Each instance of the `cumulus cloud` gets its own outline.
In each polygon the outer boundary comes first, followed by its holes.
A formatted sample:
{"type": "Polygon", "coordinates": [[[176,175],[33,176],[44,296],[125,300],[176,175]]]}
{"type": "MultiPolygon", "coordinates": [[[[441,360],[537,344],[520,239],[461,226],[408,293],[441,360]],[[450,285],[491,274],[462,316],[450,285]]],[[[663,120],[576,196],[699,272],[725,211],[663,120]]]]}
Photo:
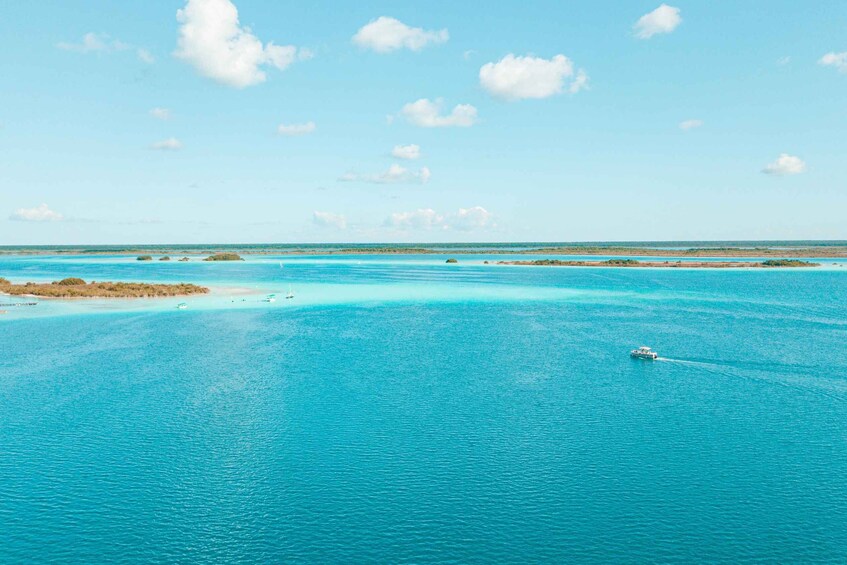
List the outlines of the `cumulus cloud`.
{"type": "Polygon", "coordinates": [[[155,142],[149,147],[154,150],[169,151],[180,150],[183,146],[181,142],[177,139],[172,137],[167,139],[155,142]]]}
{"type": "Polygon", "coordinates": [[[414,51],[419,51],[429,44],[445,43],[449,38],[448,29],[434,30],[425,30],[421,28],[413,28],[392,17],[381,16],[359,29],[352,39],[353,43],[363,48],[370,49],[379,53],[386,53],[405,48],[414,51]]]}
{"type": "Polygon", "coordinates": [[[344,182],[360,182],[376,184],[422,184],[427,182],[431,176],[431,172],[427,167],[423,167],[416,171],[408,169],[396,164],[392,164],[387,171],[381,173],[371,174],[347,173],[341,176],[338,180],[344,182]]]}
{"type": "Polygon", "coordinates": [[[122,51],[134,50],[138,58],[143,62],[150,64],[154,63],[155,59],[151,53],[146,49],[135,47],[122,41],[110,38],[108,34],[100,34],[89,32],[84,35],[79,43],[67,42],[60,42],[56,45],[59,49],[81,53],[108,53],[122,51]]]}
{"type": "Polygon", "coordinates": [[[444,230],[473,231],[495,227],[493,215],[480,205],[469,208],[460,208],[456,213],[443,215],[430,208],[419,209],[414,211],[393,213],[384,221],[384,226],[398,230],[430,230],[435,229],[444,230]]]}
{"type": "Polygon", "coordinates": [[[587,74],[581,70],[576,75],[573,63],[565,56],[560,54],[548,59],[530,56],[517,56],[509,54],[497,62],[490,62],[481,67],[479,74],[480,83],[483,88],[493,95],[510,100],[547,98],[564,91],[568,81],[567,90],[574,94],[587,86],[588,78],[587,74]]]}
{"type": "Polygon", "coordinates": [[[788,175],[800,174],[806,171],[806,164],[801,158],[783,153],[774,161],[768,165],[761,171],[766,174],[783,176],[788,175]]]}
{"type": "Polygon", "coordinates": [[[669,33],[675,30],[682,21],[680,14],[680,9],[666,4],[663,4],[651,12],[643,16],[635,23],[633,27],[636,37],[640,39],[648,39],[657,34],[669,33]]]}
{"type": "Polygon", "coordinates": [[[165,108],[159,107],[155,107],[149,111],[149,115],[154,118],[165,121],[171,119],[171,114],[170,110],[165,108]]]}
{"type": "Polygon", "coordinates": [[[15,221],[38,222],[60,221],[64,219],[63,215],[50,209],[47,204],[43,204],[33,208],[20,208],[10,215],[9,219],[15,221]]]}
{"type": "Polygon", "coordinates": [[[391,153],[393,157],[400,159],[413,160],[420,158],[421,154],[420,147],[415,144],[410,144],[408,145],[397,145],[393,148],[391,153]]]}
{"type": "Polygon", "coordinates": [[[310,134],[316,130],[316,124],[311,121],[301,124],[280,124],[277,129],[278,135],[289,136],[296,136],[310,134]]]}
{"type": "Polygon", "coordinates": [[[347,223],[345,216],[329,212],[315,211],[313,213],[313,224],[323,227],[331,227],[339,229],[346,229],[347,223]]]}
{"type": "Polygon", "coordinates": [[[818,62],[820,65],[827,66],[831,66],[835,68],[840,72],[847,73],[847,51],[838,53],[831,52],[824,55],[818,62]]]}
{"type": "Polygon", "coordinates": [[[445,217],[430,208],[407,212],[399,212],[391,214],[384,222],[384,226],[399,230],[416,229],[424,229],[443,228],[445,217]]]}
{"type": "Polygon", "coordinates": [[[443,102],[440,98],[434,101],[425,98],[406,104],[399,113],[410,123],[420,127],[471,127],[477,120],[477,110],[474,106],[467,104],[462,104],[455,106],[450,114],[442,115],[441,110],[443,102]]]}
{"type": "Polygon", "coordinates": [[[705,123],[701,120],[697,119],[691,119],[680,122],[679,128],[685,131],[701,127],[705,123]]]}
{"type": "Polygon", "coordinates": [[[294,46],[279,46],[270,42],[265,44],[246,27],[240,26],[237,7],[229,0],[188,0],[184,8],[177,11],[177,20],[180,24],[178,44],[175,56],[192,65],[202,75],[224,84],[238,88],[259,84],[267,80],[263,67],[270,66],[283,70],[297,60],[311,58],[311,52],[294,46]]]}

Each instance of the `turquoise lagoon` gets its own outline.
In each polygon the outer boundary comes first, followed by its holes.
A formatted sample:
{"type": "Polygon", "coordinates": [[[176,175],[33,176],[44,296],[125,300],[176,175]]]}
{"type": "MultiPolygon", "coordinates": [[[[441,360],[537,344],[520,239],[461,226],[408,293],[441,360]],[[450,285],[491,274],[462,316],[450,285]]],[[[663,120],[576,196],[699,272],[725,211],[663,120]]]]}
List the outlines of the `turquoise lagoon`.
{"type": "Polygon", "coordinates": [[[138,263],[132,256],[0,256],[0,274],[17,282],[78,276],[87,280],[186,281],[214,287],[211,296],[134,301],[41,301],[37,307],[11,307],[0,319],[0,562],[96,563],[185,562],[847,562],[847,266],[839,260],[817,269],[733,270],[508,267],[482,264],[505,256],[459,256],[459,265],[444,265],[445,256],[263,256],[240,263],[138,263]],[[654,363],[630,360],[628,350],[643,343],[657,348],[664,359],[654,363]],[[279,295],[276,303],[260,302],[269,292],[279,295]],[[282,299],[290,286],[297,297],[282,299]]]}

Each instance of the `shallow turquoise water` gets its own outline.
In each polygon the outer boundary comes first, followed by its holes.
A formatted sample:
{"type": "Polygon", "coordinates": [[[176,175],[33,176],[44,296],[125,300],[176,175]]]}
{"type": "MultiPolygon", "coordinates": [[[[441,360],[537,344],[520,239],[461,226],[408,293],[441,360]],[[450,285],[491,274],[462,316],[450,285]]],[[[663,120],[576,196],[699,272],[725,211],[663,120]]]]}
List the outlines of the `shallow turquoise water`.
{"type": "Polygon", "coordinates": [[[845,562],[847,551],[847,269],[763,271],[521,268],[483,266],[471,258],[454,268],[435,258],[268,258],[236,264],[138,264],[130,258],[0,258],[0,275],[16,281],[78,276],[91,280],[184,280],[226,288],[209,297],[189,299],[189,311],[174,310],[175,299],[133,302],[42,302],[37,308],[15,308],[0,321],[0,562],[421,562],[560,561],[579,562],[845,562]],[[629,360],[627,350],[642,344],[652,345],[667,359],[653,363],[629,360]],[[298,294],[294,301],[258,302],[267,292],[285,292],[290,284],[298,294]]]}

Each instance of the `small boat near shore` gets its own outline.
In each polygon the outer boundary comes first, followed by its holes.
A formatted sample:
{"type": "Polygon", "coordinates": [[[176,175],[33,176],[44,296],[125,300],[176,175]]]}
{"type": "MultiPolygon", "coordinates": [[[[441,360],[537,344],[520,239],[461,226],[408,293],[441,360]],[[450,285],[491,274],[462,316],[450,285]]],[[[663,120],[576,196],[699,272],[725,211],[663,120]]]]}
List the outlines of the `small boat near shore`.
{"type": "Polygon", "coordinates": [[[184,310],[188,308],[188,304],[184,302],[177,304],[177,309],[180,310],[184,310]]]}
{"type": "Polygon", "coordinates": [[[633,358],[649,360],[656,360],[659,356],[657,352],[653,351],[650,347],[642,346],[636,349],[635,349],[630,352],[630,356],[633,358]]]}

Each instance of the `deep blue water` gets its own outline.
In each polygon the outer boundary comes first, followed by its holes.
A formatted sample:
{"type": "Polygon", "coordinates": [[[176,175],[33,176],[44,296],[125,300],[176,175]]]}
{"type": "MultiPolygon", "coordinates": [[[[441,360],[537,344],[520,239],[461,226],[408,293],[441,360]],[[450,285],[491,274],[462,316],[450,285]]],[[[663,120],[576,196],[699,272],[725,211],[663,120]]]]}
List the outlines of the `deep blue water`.
{"type": "Polygon", "coordinates": [[[234,304],[226,292],[192,302],[188,311],[176,311],[169,300],[126,305],[44,303],[30,310],[20,308],[0,319],[0,562],[579,562],[847,562],[847,269],[772,271],[530,268],[469,264],[445,266],[439,258],[265,259],[236,264],[138,264],[130,258],[1,257],[0,274],[16,281],[78,276],[98,280],[181,280],[249,289],[248,302],[234,304]],[[665,359],[653,363],[629,360],[627,350],[644,343],[658,349],[665,359]],[[293,284],[297,299],[265,306],[253,299],[267,292],[282,292],[293,284]]]}

